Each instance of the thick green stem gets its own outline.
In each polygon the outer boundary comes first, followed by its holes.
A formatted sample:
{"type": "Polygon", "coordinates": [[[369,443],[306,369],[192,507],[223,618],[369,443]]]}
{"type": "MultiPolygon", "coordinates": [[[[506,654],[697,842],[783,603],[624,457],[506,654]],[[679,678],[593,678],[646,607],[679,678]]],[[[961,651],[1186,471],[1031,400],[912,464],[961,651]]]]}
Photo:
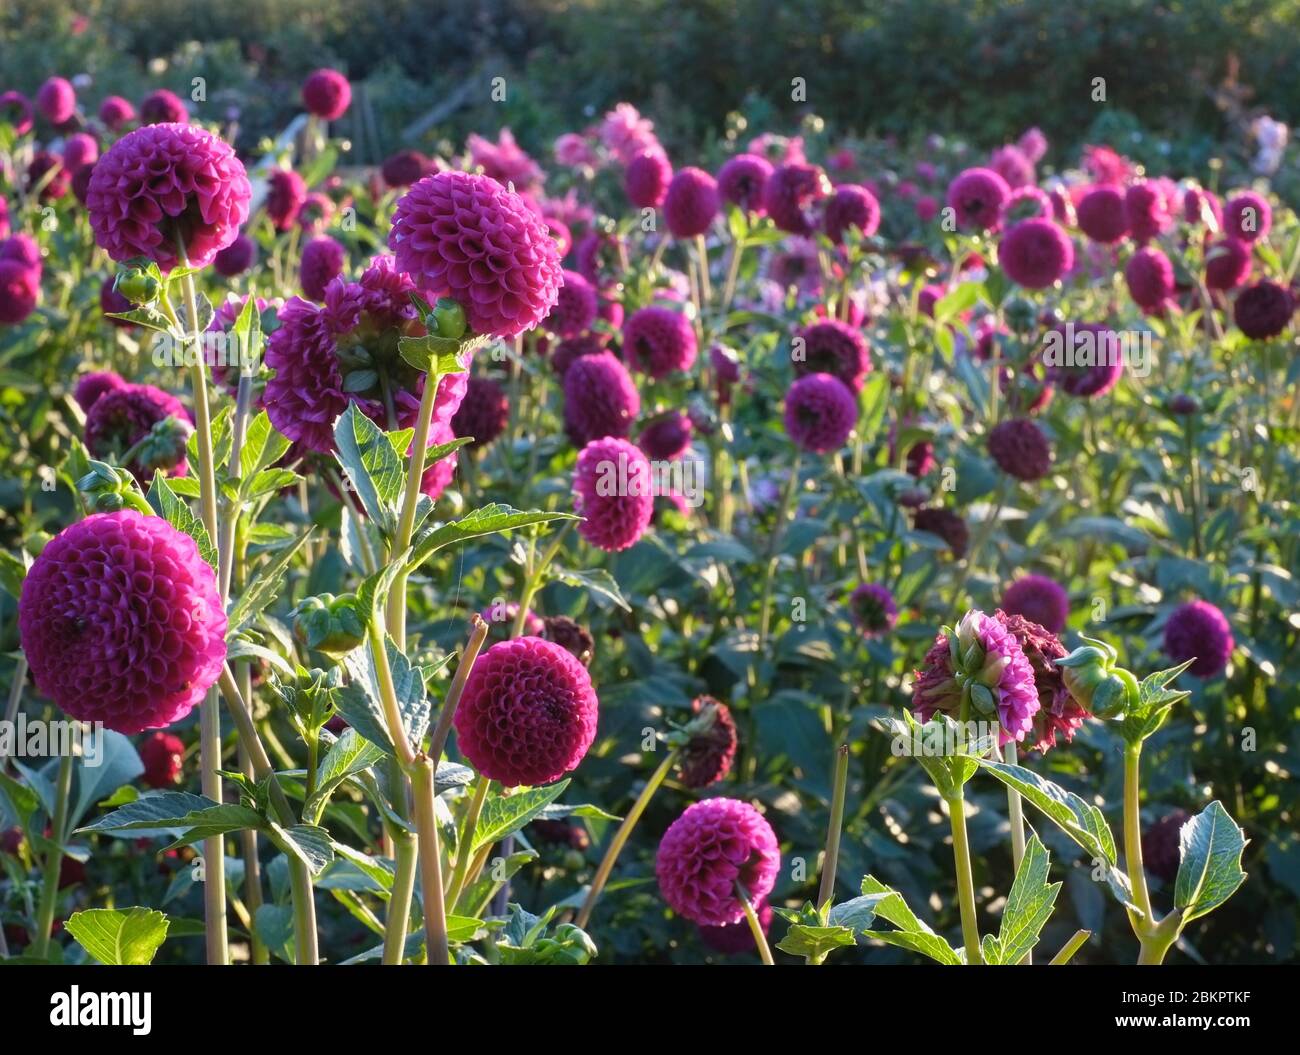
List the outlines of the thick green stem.
{"type": "MultiPolygon", "coordinates": [[[[432,415],[439,382],[438,375],[426,375],[412,444],[406,483],[396,533],[391,551],[394,557],[399,557],[410,544],[421,488],[432,415]]],[[[394,579],[387,601],[386,623],[399,649],[405,650],[406,632],[406,592],[408,573],[404,568],[394,579]]]]}
{"type": "MultiPolygon", "coordinates": [[[[819,912],[828,908],[834,897],[835,886],[846,796],[849,756],[849,746],[845,744],[837,748],[832,788],[832,795],[825,851],[816,907],[819,912]]],[[[822,955],[817,957],[808,957],[807,964],[822,963],[826,956],[822,955]]]]}
{"type": "Polygon", "coordinates": [[[60,759],[57,780],[55,812],[51,822],[50,846],[45,851],[43,885],[36,918],[36,933],[32,946],[32,955],[39,960],[47,958],[58,901],[59,883],[65,841],[73,765],[73,756],[71,750],[60,759]]]}
{"type": "Polygon", "coordinates": [[[428,965],[449,965],[449,953],[439,840],[435,801],[435,761],[424,754],[418,758],[411,775],[417,831],[427,958],[428,965]]]}
{"type": "Polygon", "coordinates": [[[1125,862],[1134,900],[1141,913],[1141,919],[1137,919],[1130,912],[1130,918],[1139,940],[1155,926],[1142,858],[1140,811],[1140,743],[1126,745],[1124,761],[1124,820],[1125,862]]]}
{"type": "Polygon", "coordinates": [[[438,721],[430,740],[428,755],[433,759],[435,767],[440,759],[466,682],[489,631],[488,625],[477,613],[472,620],[470,636],[445,699],[438,721]]]}
{"type": "Polygon", "coordinates": [[[386,920],[383,963],[387,965],[400,965],[404,958],[404,951],[417,866],[417,850],[415,838],[409,832],[401,831],[394,836],[395,873],[386,920]]]}
{"type": "Polygon", "coordinates": [[[606,884],[619,855],[654,794],[667,776],[676,760],[678,752],[674,749],[670,751],[651,776],[617,830],[601,861],[585,900],[575,920],[577,926],[585,930],[589,922],[596,903],[606,884]]]}
{"type": "Polygon", "coordinates": [[[1170,948],[1174,945],[1181,930],[1181,911],[1175,910],[1163,919],[1147,935],[1140,937],[1141,947],[1137,965],[1161,965],[1170,948]]]}
{"type": "Polygon", "coordinates": [[[747,922],[763,964],[768,965],[774,965],[774,960],[760,921],[756,913],[748,893],[738,880],[736,886],[737,897],[741,901],[747,922]]]}
{"type": "Polygon", "coordinates": [[[947,799],[953,838],[955,869],[959,894],[959,904],[964,945],[968,964],[977,965],[982,963],[971,859],[964,812],[964,798],[960,787],[953,797],[947,799]]]}
{"type": "Polygon", "coordinates": [[[447,889],[447,900],[453,907],[457,903],[468,879],[474,837],[483,806],[490,790],[491,780],[479,774],[476,780],[475,789],[467,811],[457,844],[457,854],[452,877],[447,889]]]}
{"type": "Polygon", "coordinates": [[[1077,931],[1053,958],[1049,961],[1049,965],[1062,965],[1067,964],[1088,939],[1091,935],[1090,931],[1081,929],[1077,931]]]}
{"type": "Polygon", "coordinates": [[[299,965],[319,965],[318,942],[313,890],[310,872],[304,863],[290,858],[289,871],[294,922],[295,948],[295,962],[299,965]]]}

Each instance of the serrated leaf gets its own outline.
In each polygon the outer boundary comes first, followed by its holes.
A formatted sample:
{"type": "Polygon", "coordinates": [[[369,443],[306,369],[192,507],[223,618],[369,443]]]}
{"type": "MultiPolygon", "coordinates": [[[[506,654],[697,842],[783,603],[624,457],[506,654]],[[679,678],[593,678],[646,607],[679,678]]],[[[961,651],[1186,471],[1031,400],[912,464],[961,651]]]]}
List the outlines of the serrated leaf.
{"type": "Polygon", "coordinates": [[[919,953],[946,965],[959,965],[964,961],[952,947],[914,914],[900,893],[869,875],[862,880],[861,894],[880,898],[875,905],[875,915],[895,925],[898,931],[871,930],[869,936],[919,953]]]}
{"type": "Polygon", "coordinates": [[[263,410],[249,423],[240,459],[240,476],[246,480],[271,466],[286,454],[291,446],[291,441],[272,427],[267,413],[263,410]]]}
{"type": "Polygon", "coordinates": [[[345,483],[351,486],[368,516],[390,537],[395,530],[397,521],[396,503],[401,499],[404,477],[402,461],[386,434],[352,402],[334,425],[337,457],[345,473],[345,483]]]}
{"type": "MultiPolygon", "coordinates": [[[[369,647],[352,650],[343,660],[351,679],[349,685],[336,691],[336,706],[348,721],[367,739],[390,752],[394,747],[389,736],[380,693],[378,674],[369,647]],[[364,705],[355,695],[359,689],[365,698],[364,705]],[[354,713],[361,724],[351,721],[354,713]],[[374,739],[382,734],[382,740],[374,739]]],[[[431,707],[420,668],[412,666],[406,656],[389,637],[385,636],[385,649],[400,714],[412,749],[417,751],[428,729],[431,713],[431,707]]]]}
{"type": "Polygon", "coordinates": [[[171,488],[165,475],[156,469],[147,499],[152,507],[175,528],[193,539],[203,560],[215,570],[217,566],[217,553],[210,536],[201,520],[193,513],[188,504],[180,499],[171,488]]]}
{"type": "Polygon", "coordinates": [[[608,571],[601,568],[578,571],[552,565],[548,573],[557,580],[571,586],[586,590],[611,602],[628,613],[633,610],[623,595],[616,581],[608,571]]]}
{"type": "Polygon", "coordinates": [[[300,824],[286,828],[272,821],[268,822],[267,829],[269,837],[281,851],[300,860],[315,877],[334,859],[334,851],[328,831],[316,825],[300,824]]]}
{"type": "Polygon", "coordinates": [[[571,513],[537,511],[521,512],[507,505],[493,503],[475,510],[458,520],[426,528],[419,533],[407,562],[410,569],[416,568],[437,550],[474,538],[537,524],[560,520],[580,519],[571,513]]]}
{"type": "Polygon", "coordinates": [[[280,593],[286,569],[300,548],[311,538],[314,528],[309,528],[291,544],[277,551],[266,564],[257,571],[233,604],[229,614],[227,638],[228,642],[247,629],[266,606],[280,593]]]}
{"type": "Polygon", "coordinates": [[[560,796],[571,781],[567,778],[555,784],[526,790],[509,795],[494,795],[488,798],[484,805],[471,842],[470,853],[475,852],[483,846],[499,840],[518,831],[537,817],[543,809],[560,796]]]}
{"type": "Polygon", "coordinates": [[[66,922],[65,928],[87,953],[104,965],[149,965],[168,934],[169,921],[163,913],[141,907],[126,909],[90,909],[74,913],[66,922]]]}
{"type": "Polygon", "coordinates": [[[352,775],[363,771],[386,757],[383,749],[364,738],[354,728],[347,728],[330,747],[318,768],[315,789],[304,805],[303,816],[314,820],[319,818],[335,789],[352,775]]]}
{"type": "Polygon", "coordinates": [[[819,959],[837,948],[856,945],[853,930],[846,926],[815,926],[803,924],[792,924],[783,940],[775,947],[792,955],[819,959]]]}
{"type": "Polygon", "coordinates": [[[1233,820],[1219,801],[1215,799],[1200,813],[1185,823],[1180,831],[1180,864],[1175,884],[1175,907],[1183,911],[1183,924],[1208,913],[1226,901],[1245,880],[1246,875],[1241,868],[1241,857],[1247,842],[1243,831],[1233,820]]]}
{"type": "Polygon", "coordinates": [[[1006,902],[998,935],[999,963],[1016,964],[1033,949],[1044,926],[1052,913],[1061,883],[1050,884],[1046,882],[1049,870],[1050,856],[1035,834],[1029,841],[1006,902]]]}

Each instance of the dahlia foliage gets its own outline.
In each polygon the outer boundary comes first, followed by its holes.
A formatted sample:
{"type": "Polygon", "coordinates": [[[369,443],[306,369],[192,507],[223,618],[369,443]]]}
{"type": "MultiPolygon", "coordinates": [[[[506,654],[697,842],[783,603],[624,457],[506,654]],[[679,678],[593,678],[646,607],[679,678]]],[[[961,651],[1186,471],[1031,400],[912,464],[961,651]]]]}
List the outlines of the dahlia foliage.
{"type": "Polygon", "coordinates": [[[987,150],[933,136],[909,146],[842,136],[809,119],[794,136],[748,133],[740,116],[693,152],[627,102],[544,145],[497,128],[454,150],[431,133],[383,158],[352,140],[354,86],[340,70],[316,69],[300,87],[304,118],[263,157],[206,103],[160,90],[141,100],[95,97],[62,76],[0,96],[0,336],[6,461],[7,714],[98,739],[107,768],[74,751],[34,761],[1,736],[1,959],[418,964],[933,960],[954,964],[1266,957],[1287,929],[1267,885],[1273,868],[1294,877],[1294,847],[1246,839],[1220,798],[1266,834],[1297,808],[1265,772],[1287,769],[1296,674],[1296,217],[1265,184],[1228,165],[1207,184],[1104,148],[1058,149],[1037,129],[987,150]],[[1227,753],[1248,727],[1268,765],[1227,753]],[[193,884],[183,863],[196,858],[226,883],[193,884]],[[109,950],[93,936],[108,925],[132,935],[109,950]]]}

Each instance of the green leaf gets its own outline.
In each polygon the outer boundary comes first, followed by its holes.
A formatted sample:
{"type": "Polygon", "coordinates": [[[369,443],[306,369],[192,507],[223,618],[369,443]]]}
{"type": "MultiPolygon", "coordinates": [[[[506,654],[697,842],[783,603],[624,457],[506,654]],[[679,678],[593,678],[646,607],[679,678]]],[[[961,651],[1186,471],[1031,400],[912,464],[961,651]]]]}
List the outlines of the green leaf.
{"type": "Polygon", "coordinates": [[[1043,927],[1051,915],[1062,883],[1047,884],[1050,856],[1035,834],[1030,840],[1012,885],[1003,913],[996,945],[998,954],[996,960],[986,956],[989,962],[1016,964],[1036,945],[1043,927]]]}
{"type": "Polygon", "coordinates": [[[318,769],[315,789],[304,805],[303,817],[315,820],[319,818],[335,789],[349,777],[371,767],[386,756],[382,749],[361,736],[354,728],[347,728],[330,747],[318,769]]]}
{"type": "Polygon", "coordinates": [[[271,466],[281,458],[290,449],[291,441],[273,428],[266,412],[262,411],[249,424],[240,458],[240,476],[245,479],[255,476],[258,472],[271,466]]]}
{"type": "Polygon", "coordinates": [[[828,914],[827,922],[832,925],[847,927],[856,932],[868,930],[875,917],[878,904],[889,894],[864,894],[848,901],[832,906],[828,914]]]}
{"type": "Polygon", "coordinates": [[[548,571],[551,576],[561,582],[590,592],[609,601],[628,612],[633,610],[623,595],[616,581],[607,570],[600,568],[581,571],[576,571],[552,565],[548,571]]]}
{"type": "Polygon", "coordinates": [[[873,930],[868,933],[870,937],[917,952],[945,965],[960,965],[965,961],[948,943],[917,917],[908,906],[900,893],[868,875],[862,881],[861,890],[864,895],[882,895],[875,905],[875,915],[893,924],[900,929],[893,931],[873,930]]]}
{"type": "Polygon", "coordinates": [[[1180,864],[1175,885],[1175,907],[1182,910],[1184,924],[1208,913],[1226,901],[1245,880],[1246,875],[1241,868],[1241,857],[1247,842],[1243,831],[1233,820],[1219,801],[1215,800],[1183,826],[1180,832],[1180,864]]]}
{"type": "Polygon", "coordinates": [[[386,434],[358,408],[356,403],[351,403],[334,425],[337,455],[345,475],[344,484],[353,488],[364,510],[386,535],[391,537],[396,528],[397,520],[396,504],[401,498],[404,479],[403,462],[386,434]]]}
{"type": "Polygon", "coordinates": [[[108,312],[104,313],[106,317],[126,321],[145,328],[172,335],[172,327],[169,319],[155,308],[146,305],[137,307],[125,312],[108,312]]]}
{"type": "Polygon", "coordinates": [[[936,326],[941,326],[953,319],[971,310],[979,300],[982,284],[974,282],[964,282],[936,302],[933,311],[933,318],[936,326]]]}
{"type": "Polygon", "coordinates": [[[318,875],[334,858],[334,850],[328,833],[325,829],[315,825],[301,824],[286,828],[274,822],[268,822],[267,829],[270,838],[281,851],[296,858],[306,865],[313,876],[318,875]]]}
{"type": "Polygon", "coordinates": [[[164,913],[140,907],[128,909],[90,909],[74,913],[65,924],[66,929],[87,953],[104,965],[149,965],[167,935],[169,923],[164,913]]]}
{"type": "Polygon", "coordinates": [[[818,926],[802,924],[792,924],[784,938],[775,947],[794,956],[820,958],[837,948],[856,945],[856,941],[852,929],[846,926],[818,926]]]}
{"type": "Polygon", "coordinates": [[[128,784],[144,772],[144,766],[130,740],[122,734],[104,729],[100,741],[100,753],[95,766],[89,766],[84,755],[77,758],[74,770],[74,789],[69,824],[74,827],[94,803],[107,798],[123,786],[128,784]]]}
{"type": "Polygon", "coordinates": [[[78,829],[76,833],[130,831],[139,833],[164,834],[177,829],[184,829],[184,835],[173,845],[185,845],[204,838],[238,830],[260,829],[265,822],[258,813],[244,806],[226,803],[220,804],[208,798],[183,792],[160,792],[147,794],[78,829]]]}
{"type": "Polygon", "coordinates": [[[24,562],[9,552],[0,552],[0,586],[16,600],[21,597],[21,592],[27,569],[24,562]]]}
{"type": "Polygon", "coordinates": [[[315,528],[309,528],[291,544],[277,551],[246,585],[240,596],[233,604],[229,613],[227,639],[231,640],[250,626],[255,618],[280,594],[285,571],[301,547],[310,539],[315,528]]]}
{"type": "Polygon", "coordinates": [[[438,550],[474,538],[527,526],[561,520],[581,519],[571,513],[537,511],[521,512],[507,505],[493,503],[473,511],[460,519],[424,529],[418,535],[407,563],[410,570],[416,568],[438,550]]]}
{"type": "Polygon", "coordinates": [[[175,528],[194,539],[201,558],[215,570],[217,563],[217,553],[205,526],[184,501],[177,496],[160,470],[156,470],[147,499],[152,507],[175,528]]]}
{"type": "Polygon", "coordinates": [[[1050,818],[1092,858],[1094,863],[1104,866],[1108,883],[1115,897],[1130,910],[1141,914],[1133,900],[1127,876],[1118,867],[1114,837],[1100,810],[1073,793],[1027,769],[988,759],[980,759],[979,764],[1004,784],[1016,791],[1050,818]]]}
{"type": "Polygon", "coordinates": [[[567,778],[557,783],[543,787],[524,790],[508,795],[494,795],[485,802],[471,843],[470,852],[475,852],[483,846],[497,841],[518,831],[537,817],[543,809],[556,800],[570,783],[567,778]]]}
{"type": "Polygon", "coordinates": [[[898,744],[903,745],[902,754],[912,757],[926,772],[943,798],[951,800],[978,769],[978,757],[991,746],[987,737],[971,738],[966,736],[959,723],[943,712],[936,713],[923,725],[917,722],[912,713],[905,709],[902,720],[887,715],[877,719],[877,725],[898,744]]]}
{"type": "MultiPolygon", "coordinates": [[[[362,736],[388,751],[393,749],[382,705],[378,674],[369,648],[357,648],[344,657],[344,664],[351,678],[350,684],[336,691],[336,705],[352,725],[352,714],[358,711],[363,723],[357,727],[362,736]],[[364,706],[359,708],[355,690],[360,690],[365,697],[364,706]],[[382,742],[373,738],[381,732],[383,736],[382,742]]],[[[417,751],[430,722],[431,707],[420,668],[413,666],[391,638],[385,635],[385,648],[399,710],[412,749],[417,751]]]]}

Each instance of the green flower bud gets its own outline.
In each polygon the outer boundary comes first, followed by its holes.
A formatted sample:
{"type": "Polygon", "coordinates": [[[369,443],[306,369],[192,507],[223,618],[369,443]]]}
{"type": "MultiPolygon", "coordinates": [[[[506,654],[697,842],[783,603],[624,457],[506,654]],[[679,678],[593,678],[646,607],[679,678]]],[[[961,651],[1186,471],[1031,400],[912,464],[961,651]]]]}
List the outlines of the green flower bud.
{"type": "Polygon", "coordinates": [[[437,330],[437,335],[449,339],[459,340],[465,333],[468,327],[468,321],[463,307],[454,299],[446,297],[440,297],[437,302],[432,317],[437,330]]]}
{"type": "Polygon", "coordinates": [[[1003,315],[1008,325],[1014,332],[1022,334],[1030,332],[1035,328],[1038,318],[1038,308],[1032,301],[1026,298],[1017,296],[1010,299],[1004,304],[1003,315]]]}
{"type": "Polygon", "coordinates": [[[117,292],[135,305],[146,305],[156,300],[162,291],[161,285],[157,279],[144,270],[134,268],[118,273],[114,287],[117,292]]]}
{"type": "Polygon", "coordinates": [[[1139,688],[1136,678],[1128,671],[1116,665],[1117,653],[1106,643],[1084,637],[1089,644],[1079,647],[1067,656],[1055,661],[1061,670],[1063,683],[1077,704],[1103,719],[1123,719],[1130,701],[1137,699],[1139,688]]]}
{"type": "Polygon", "coordinates": [[[358,608],[355,595],[347,594],[336,598],[330,593],[304,599],[296,608],[293,615],[293,632],[296,639],[305,646],[335,657],[344,655],[362,644],[366,636],[366,622],[358,608]]]}

